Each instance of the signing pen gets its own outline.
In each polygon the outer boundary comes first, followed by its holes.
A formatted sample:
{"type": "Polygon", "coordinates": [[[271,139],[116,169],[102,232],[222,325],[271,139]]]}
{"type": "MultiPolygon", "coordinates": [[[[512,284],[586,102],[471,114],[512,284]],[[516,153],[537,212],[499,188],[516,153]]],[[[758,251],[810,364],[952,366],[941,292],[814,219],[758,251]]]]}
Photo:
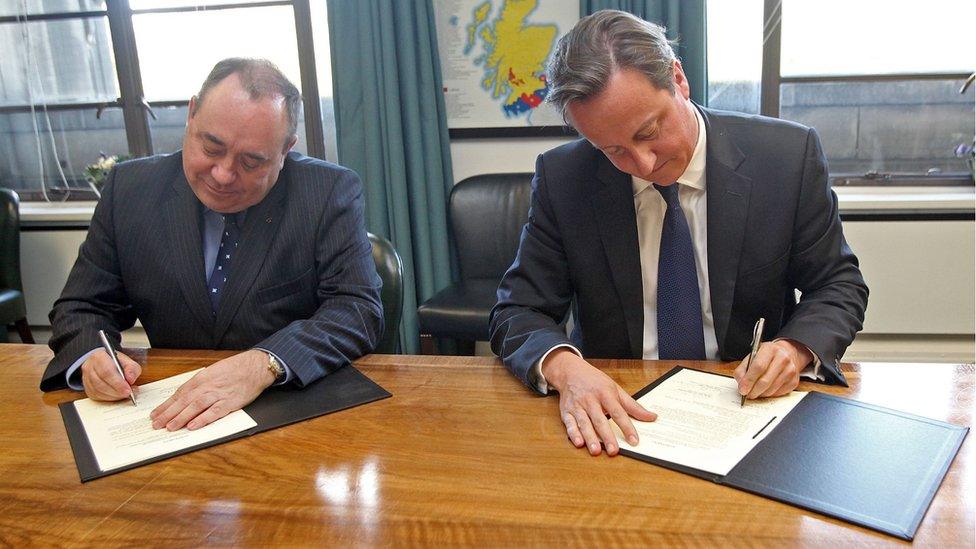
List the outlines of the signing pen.
{"type": "MultiPolygon", "coordinates": [[[[764,318],[759,318],[755,325],[752,339],[751,350],[746,365],[746,373],[748,373],[749,368],[758,351],[760,346],[765,322],[764,318]]],[[[740,407],[744,406],[746,399],[746,395],[741,395],[740,407]]]]}
{"type": "MultiPolygon", "coordinates": [[[[119,361],[117,355],[108,338],[103,330],[99,330],[99,334],[103,347],[111,358],[118,372],[124,381],[127,383],[123,370],[119,361]]],[[[136,405],[136,400],[134,396],[134,391],[130,390],[130,398],[133,404],[136,405]]]]}

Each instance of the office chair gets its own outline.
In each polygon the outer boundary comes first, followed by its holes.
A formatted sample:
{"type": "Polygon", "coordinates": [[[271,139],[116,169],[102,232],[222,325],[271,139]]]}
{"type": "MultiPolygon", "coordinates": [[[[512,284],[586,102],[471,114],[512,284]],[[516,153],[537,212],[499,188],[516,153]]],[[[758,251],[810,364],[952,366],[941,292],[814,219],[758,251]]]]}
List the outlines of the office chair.
{"type": "Polygon", "coordinates": [[[458,354],[474,354],[474,342],[488,340],[488,319],[490,311],[496,300],[496,291],[501,278],[514,260],[518,247],[522,227],[527,221],[533,173],[506,173],[471,176],[453,187],[449,201],[449,215],[460,272],[460,281],[444,289],[418,307],[422,354],[434,354],[438,352],[436,338],[456,339],[458,354]]]}
{"type": "Polygon", "coordinates": [[[368,238],[372,246],[372,255],[379,275],[383,283],[381,294],[381,299],[384,311],[384,331],[374,351],[375,353],[392,354],[397,353],[398,339],[398,331],[401,318],[403,303],[403,287],[402,264],[400,257],[391,243],[383,237],[368,232],[368,238]]]}
{"type": "Polygon", "coordinates": [[[34,340],[26,316],[26,304],[22,286],[20,267],[19,199],[15,191],[0,188],[0,330],[0,342],[7,340],[7,326],[15,325],[22,342],[34,344],[34,340]]]}

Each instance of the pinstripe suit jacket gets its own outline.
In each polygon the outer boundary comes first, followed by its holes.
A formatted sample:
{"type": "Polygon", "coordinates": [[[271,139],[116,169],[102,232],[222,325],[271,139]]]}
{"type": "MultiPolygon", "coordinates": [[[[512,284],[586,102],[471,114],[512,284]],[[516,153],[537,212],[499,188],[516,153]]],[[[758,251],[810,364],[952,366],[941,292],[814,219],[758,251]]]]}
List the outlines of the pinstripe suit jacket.
{"type": "Polygon", "coordinates": [[[275,184],[263,201],[249,209],[241,235],[240,251],[230,266],[231,272],[216,314],[212,310],[207,292],[200,226],[202,206],[188,185],[182,167],[182,152],[122,163],[110,174],[87,235],[63,291],[50,314],[53,332],[49,345],[56,354],[41,378],[42,391],[65,388],[65,370],[83,354],[99,346],[97,331],[104,328],[118,343],[119,333],[141,320],[153,348],[247,349],[255,346],[271,351],[287,363],[301,387],[372,350],[382,332],[381,283],[374,266],[364,224],[362,186],[354,171],[290,152],[275,184]]]}

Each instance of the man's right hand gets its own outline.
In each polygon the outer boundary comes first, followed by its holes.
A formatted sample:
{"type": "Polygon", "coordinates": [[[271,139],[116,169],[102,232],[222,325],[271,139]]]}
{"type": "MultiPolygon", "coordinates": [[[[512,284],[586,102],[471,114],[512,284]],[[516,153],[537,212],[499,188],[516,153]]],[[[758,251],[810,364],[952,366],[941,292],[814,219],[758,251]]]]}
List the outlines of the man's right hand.
{"type": "Polygon", "coordinates": [[[141,366],[136,362],[121,352],[117,352],[117,356],[125,374],[125,379],[123,380],[107,352],[103,349],[99,349],[91,354],[81,366],[83,386],[88,397],[100,401],[115,401],[128,398],[132,390],[132,386],[141,374],[141,366]]]}
{"type": "Polygon", "coordinates": [[[559,392],[560,404],[560,414],[570,440],[578,448],[585,444],[591,455],[596,456],[601,453],[601,440],[609,456],[617,455],[618,443],[606,415],[613,419],[631,445],[637,445],[638,436],[630,417],[643,421],[654,421],[657,416],[639,404],[607,375],[568,349],[557,349],[550,354],[542,365],[542,372],[548,384],[559,392]]]}

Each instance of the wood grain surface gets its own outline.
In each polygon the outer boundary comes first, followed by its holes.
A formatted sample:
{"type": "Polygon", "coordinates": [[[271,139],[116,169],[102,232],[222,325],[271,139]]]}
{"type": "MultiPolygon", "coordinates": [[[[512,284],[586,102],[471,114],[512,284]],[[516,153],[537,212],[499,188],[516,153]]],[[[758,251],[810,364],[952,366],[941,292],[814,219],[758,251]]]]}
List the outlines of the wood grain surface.
{"type": "MultiPolygon", "coordinates": [[[[421,545],[466,546],[585,545],[594,547],[672,545],[814,546],[903,545],[902,541],[861,527],[625,457],[592,457],[568,443],[558,416],[558,399],[534,396],[492,358],[371,355],[355,364],[394,397],[81,484],[57,405],[82,396],[69,390],[43,394],[37,386],[51,352],[43,346],[0,345],[0,445],[0,546],[198,546],[203,544],[316,546],[421,545]]],[[[801,390],[815,389],[962,425],[971,426],[974,413],[974,368],[970,364],[844,364],[851,389],[801,383],[801,390]]],[[[976,484],[972,440],[965,441],[914,540],[917,546],[974,547],[976,484]]],[[[145,366],[141,384],[209,364],[231,353],[206,351],[126,350],[145,366]]],[[[634,392],[677,364],[672,361],[594,361],[629,392],[634,392]]],[[[682,365],[729,374],[733,364],[689,362],[682,365]]]]}

